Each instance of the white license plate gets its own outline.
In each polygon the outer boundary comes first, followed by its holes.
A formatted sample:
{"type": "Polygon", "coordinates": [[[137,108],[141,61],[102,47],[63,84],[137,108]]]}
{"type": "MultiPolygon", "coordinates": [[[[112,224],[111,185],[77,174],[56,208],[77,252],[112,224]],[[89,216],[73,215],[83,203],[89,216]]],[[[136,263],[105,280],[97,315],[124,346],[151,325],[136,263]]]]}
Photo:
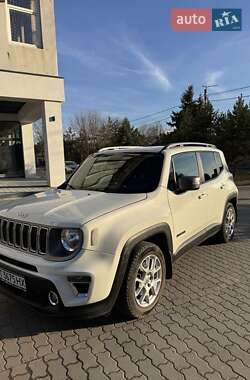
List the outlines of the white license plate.
{"type": "Polygon", "coordinates": [[[26,291],[26,285],[25,278],[12,273],[0,268],[0,281],[4,282],[8,284],[24,291],[26,291]]]}

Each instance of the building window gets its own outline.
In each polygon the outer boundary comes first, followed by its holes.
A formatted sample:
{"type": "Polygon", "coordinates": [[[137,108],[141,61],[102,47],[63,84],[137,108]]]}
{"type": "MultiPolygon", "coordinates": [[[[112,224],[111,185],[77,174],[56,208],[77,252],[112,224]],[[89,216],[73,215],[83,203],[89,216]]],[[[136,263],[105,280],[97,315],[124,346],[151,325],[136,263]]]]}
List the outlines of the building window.
{"type": "Polygon", "coordinates": [[[38,47],[38,48],[42,48],[42,36],[41,25],[40,4],[40,0],[7,0],[8,7],[9,11],[10,21],[11,35],[12,41],[22,43],[34,45],[38,47]]]}

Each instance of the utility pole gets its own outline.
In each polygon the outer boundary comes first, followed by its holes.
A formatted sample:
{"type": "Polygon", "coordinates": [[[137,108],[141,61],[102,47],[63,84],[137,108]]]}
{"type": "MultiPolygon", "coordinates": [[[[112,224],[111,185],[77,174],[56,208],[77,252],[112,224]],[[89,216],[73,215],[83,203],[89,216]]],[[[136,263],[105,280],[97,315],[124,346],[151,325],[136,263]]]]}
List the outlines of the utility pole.
{"type": "Polygon", "coordinates": [[[217,84],[213,84],[215,85],[205,85],[201,86],[204,88],[204,101],[206,105],[208,101],[208,89],[213,87],[217,87],[217,84]]]}

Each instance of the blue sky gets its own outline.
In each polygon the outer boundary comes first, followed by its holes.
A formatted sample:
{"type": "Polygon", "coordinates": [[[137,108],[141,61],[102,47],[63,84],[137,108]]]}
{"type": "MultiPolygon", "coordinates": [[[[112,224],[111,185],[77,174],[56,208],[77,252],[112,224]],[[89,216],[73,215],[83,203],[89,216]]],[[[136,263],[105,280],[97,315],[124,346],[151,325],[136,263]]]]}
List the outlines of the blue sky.
{"type": "MultiPolygon", "coordinates": [[[[250,85],[250,4],[247,0],[232,1],[228,0],[205,1],[135,0],[120,1],[116,0],[73,0],[56,0],[56,12],[59,66],[60,75],[65,76],[66,101],[63,109],[64,127],[67,127],[74,114],[87,111],[97,111],[104,115],[128,117],[132,120],[144,115],[178,104],[180,95],[189,84],[193,84],[197,95],[201,92],[203,84],[218,84],[217,88],[209,90],[215,92],[250,85]],[[170,22],[170,9],[175,7],[242,8],[243,28],[242,32],[224,32],[194,33],[172,32],[170,22]]],[[[232,100],[214,104],[221,109],[226,109],[232,106],[232,100]]],[[[167,113],[147,120],[154,120],[165,117],[167,113]]],[[[243,92],[250,95],[250,89],[243,92]]],[[[234,93],[226,96],[238,95],[234,93]]]]}

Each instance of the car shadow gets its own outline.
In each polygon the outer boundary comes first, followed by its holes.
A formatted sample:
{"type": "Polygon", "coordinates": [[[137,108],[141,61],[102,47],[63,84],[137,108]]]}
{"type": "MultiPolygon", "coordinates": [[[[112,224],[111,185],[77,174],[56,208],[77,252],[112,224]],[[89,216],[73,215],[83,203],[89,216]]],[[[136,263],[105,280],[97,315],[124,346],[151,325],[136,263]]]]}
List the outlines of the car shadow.
{"type": "Polygon", "coordinates": [[[103,317],[88,319],[84,319],[80,317],[54,317],[37,310],[18,301],[8,299],[6,296],[1,295],[0,298],[1,305],[0,326],[0,340],[5,339],[17,338],[31,336],[31,337],[39,334],[75,330],[81,329],[81,331],[85,329],[102,328],[105,326],[112,326],[114,327],[120,324],[132,321],[123,317],[117,313],[113,312],[109,315],[103,317]]]}

